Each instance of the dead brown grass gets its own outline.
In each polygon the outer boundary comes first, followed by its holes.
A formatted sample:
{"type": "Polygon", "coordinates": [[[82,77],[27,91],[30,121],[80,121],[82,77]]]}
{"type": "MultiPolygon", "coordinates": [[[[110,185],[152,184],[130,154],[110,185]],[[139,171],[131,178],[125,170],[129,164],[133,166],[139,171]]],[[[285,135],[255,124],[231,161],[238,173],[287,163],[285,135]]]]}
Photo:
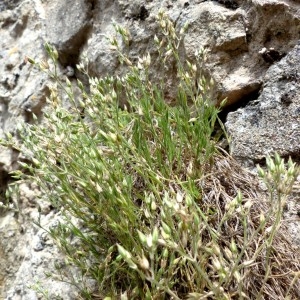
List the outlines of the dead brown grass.
{"type": "MultiPolygon", "coordinates": [[[[209,220],[209,224],[219,232],[219,246],[223,246],[222,251],[226,248],[229,248],[230,241],[234,239],[241,254],[241,261],[253,260],[250,267],[241,270],[241,278],[239,283],[238,280],[229,282],[223,285],[226,293],[231,295],[232,299],[241,299],[237,292],[239,285],[243,291],[247,291],[246,299],[300,299],[300,282],[298,278],[300,273],[300,250],[298,246],[293,243],[290,236],[288,227],[282,219],[274,238],[270,253],[269,259],[267,259],[267,247],[266,240],[269,236],[268,233],[275,221],[275,212],[272,212],[272,206],[268,192],[262,189],[258,178],[247,170],[241,167],[241,165],[229,155],[224,153],[215,157],[213,165],[209,175],[201,182],[201,187],[204,192],[203,202],[204,210],[208,212],[213,211],[215,212],[209,220]],[[242,194],[242,204],[252,203],[247,215],[247,225],[243,224],[245,220],[237,209],[220,228],[219,224],[226,214],[229,204],[239,190],[242,194]],[[261,223],[261,215],[265,216],[266,221],[263,227],[261,223]]],[[[234,262],[224,254],[229,266],[233,266],[234,262]]]]}

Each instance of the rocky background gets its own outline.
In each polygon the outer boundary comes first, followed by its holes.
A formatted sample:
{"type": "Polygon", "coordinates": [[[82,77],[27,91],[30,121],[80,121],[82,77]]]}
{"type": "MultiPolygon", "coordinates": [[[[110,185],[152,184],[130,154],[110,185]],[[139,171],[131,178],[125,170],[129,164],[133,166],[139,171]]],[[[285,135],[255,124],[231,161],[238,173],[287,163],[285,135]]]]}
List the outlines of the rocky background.
{"type": "MultiPolygon", "coordinates": [[[[222,115],[230,137],[230,153],[247,167],[252,168],[268,154],[276,150],[284,157],[290,156],[300,162],[300,0],[69,0],[0,0],[0,139],[8,132],[15,134],[18,122],[32,122],[32,112],[41,117],[47,94],[47,77],[25,62],[26,55],[40,61],[46,55],[43,46],[46,41],[56,46],[60,55],[59,61],[61,74],[68,75],[71,82],[80,76],[75,67],[80,61],[88,59],[88,70],[93,77],[121,72],[117,58],[111,51],[106,36],[114,34],[113,21],[128,28],[131,34],[129,54],[133,60],[148,52],[155,55],[154,36],[159,31],[154,17],[162,7],[180,29],[188,21],[190,25],[182,47],[182,55],[193,61],[196,49],[205,48],[207,52],[207,59],[204,65],[204,72],[215,81],[214,99],[217,105],[227,96],[227,106],[222,115]]],[[[37,290],[41,287],[48,291],[49,299],[76,299],[76,289],[68,284],[56,282],[47,277],[47,273],[55,274],[54,264],[62,263],[63,259],[45,232],[32,224],[32,220],[37,219],[40,207],[42,224],[47,227],[55,226],[60,217],[47,202],[36,203],[37,187],[23,185],[21,189],[20,212],[0,212],[0,299],[29,300],[41,299],[37,290]]],[[[17,168],[18,153],[0,146],[0,198],[3,196],[11,179],[9,172],[17,168]]],[[[165,98],[172,99],[176,77],[171,67],[166,75],[168,90],[165,98]]],[[[294,225],[292,235],[299,240],[299,218],[295,215],[297,202],[290,205],[294,225]]],[[[155,78],[163,76],[158,62],[154,58],[155,78]]]]}

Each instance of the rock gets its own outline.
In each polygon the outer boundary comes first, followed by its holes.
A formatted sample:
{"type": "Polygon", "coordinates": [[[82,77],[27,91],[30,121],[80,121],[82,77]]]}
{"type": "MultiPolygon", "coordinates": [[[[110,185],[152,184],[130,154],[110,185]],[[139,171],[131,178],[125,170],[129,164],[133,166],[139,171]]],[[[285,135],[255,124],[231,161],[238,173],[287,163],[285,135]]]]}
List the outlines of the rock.
{"type": "Polygon", "coordinates": [[[1,242],[0,243],[0,298],[3,299],[6,293],[6,284],[10,279],[14,279],[14,275],[17,271],[24,257],[24,253],[21,253],[21,248],[18,248],[24,246],[24,241],[19,241],[19,225],[13,213],[9,213],[1,216],[0,225],[1,242]]]}
{"type": "MultiPolygon", "coordinates": [[[[192,61],[195,59],[194,53],[201,48],[207,49],[208,55],[204,68],[208,76],[213,78],[216,83],[215,97],[217,104],[227,97],[227,105],[235,103],[260,89],[263,77],[270,65],[270,61],[266,62],[259,51],[265,47],[278,54],[280,58],[293,48],[297,42],[299,35],[298,31],[299,25],[299,11],[296,4],[287,5],[285,1],[251,1],[246,3],[242,1],[181,1],[174,3],[168,1],[147,3],[143,6],[147,11],[147,18],[142,20],[136,17],[143,3],[137,0],[129,2],[117,1],[94,8],[94,28],[84,48],[84,55],[88,54],[90,72],[92,76],[114,73],[120,69],[117,59],[110,50],[110,46],[105,35],[111,36],[115,34],[112,24],[108,19],[112,16],[115,22],[127,28],[132,36],[131,45],[128,50],[129,56],[134,59],[146,52],[155,54],[156,50],[153,44],[153,37],[158,31],[154,17],[162,6],[166,10],[179,29],[188,20],[189,26],[184,42],[183,58],[187,58],[192,61]],[[285,28],[293,28],[288,33],[285,28]],[[282,24],[289,24],[288,27],[282,26],[282,24]],[[278,18],[273,18],[275,14],[278,18]]],[[[171,94],[176,84],[176,79],[173,75],[174,67],[165,73],[166,82],[171,94]]],[[[161,65],[153,63],[156,75],[162,74],[161,65]]]]}
{"type": "Polygon", "coordinates": [[[285,157],[290,156],[299,160],[300,147],[299,143],[300,137],[300,43],[279,62],[273,65],[267,72],[264,78],[264,82],[261,94],[257,100],[252,102],[244,108],[241,108],[234,112],[229,113],[227,118],[226,127],[231,137],[231,154],[235,157],[242,161],[251,160],[254,162],[259,162],[268,154],[272,154],[275,150],[281,155],[285,157]]]}
{"type": "MultiPolygon", "coordinates": [[[[0,103],[1,115],[0,120],[1,124],[0,131],[0,138],[2,138],[9,132],[15,134],[18,123],[23,122],[32,122],[32,111],[38,116],[41,116],[41,109],[45,103],[45,99],[47,95],[45,83],[46,76],[35,70],[29,64],[25,62],[25,56],[29,56],[34,58],[43,56],[42,35],[36,35],[36,19],[40,18],[36,9],[28,2],[23,2],[14,10],[8,10],[0,13],[0,23],[2,20],[2,25],[0,29],[1,40],[0,65],[0,103]],[[16,30],[16,24],[21,21],[23,25],[16,30]],[[29,106],[32,109],[28,111],[29,106]]],[[[17,168],[17,162],[18,156],[17,152],[0,147],[0,170],[2,169],[9,172],[17,168]]]]}
{"type": "Polygon", "coordinates": [[[71,0],[62,1],[56,0],[58,1],[51,1],[51,3],[46,10],[46,40],[58,49],[60,62],[63,64],[73,64],[77,63],[77,60],[80,53],[80,48],[85,44],[91,24],[92,8],[92,1],[84,0],[80,0],[75,2],[71,0]]]}
{"type": "Polygon", "coordinates": [[[11,10],[15,8],[19,5],[22,0],[2,0],[2,2],[0,4],[0,12],[3,11],[7,10],[11,10]]]}
{"type": "MultiPolygon", "coordinates": [[[[57,298],[69,300],[78,299],[77,291],[72,285],[58,280],[59,276],[59,270],[55,266],[59,265],[64,266],[64,256],[59,251],[56,245],[52,242],[48,242],[49,238],[47,233],[43,230],[39,229],[28,220],[25,224],[26,230],[22,233],[18,230],[19,226],[16,222],[14,218],[10,216],[10,219],[6,221],[5,231],[7,236],[9,232],[7,226],[14,227],[15,238],[14,239],[15,243],[8,246],[2,250],[5,254],[10,263],[10,269],[0,268],[5,271],[6,278],[4,288],[5,292],[3,297],[3,291],[0,299],[12,300],[17,299],[27,300],[40,299],[41,291],[50,298],[48,299],[55,299],[57,298]],[[22,254],[20,257],[20,248],[22,246],[22,254]],[[47,274],[51,274],[50,278],[47,274]]],[[[61,217],[52,211],[42,221],[43,228],[49,228],[61,221],[61,217]]],[[[5,238],[2,234],[2,245],[6,245],[5,238]]],[[[0,232],[5,227],[0,225],[0,232]]],[[[0,264],[3,257],[1,255],[0,264]]],[[[2,225],[4,220],[2,218],[2,225]]]]}

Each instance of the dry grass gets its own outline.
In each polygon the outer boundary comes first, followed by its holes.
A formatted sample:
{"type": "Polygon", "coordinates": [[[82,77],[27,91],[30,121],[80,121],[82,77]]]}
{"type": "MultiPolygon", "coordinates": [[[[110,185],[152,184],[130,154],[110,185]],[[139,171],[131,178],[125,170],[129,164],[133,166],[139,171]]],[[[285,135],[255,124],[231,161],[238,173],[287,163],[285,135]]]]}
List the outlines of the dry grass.
{"type": "MultiPolygon", "coordinates": [[[[214,157],[214,163],[209,176],[205,177],[201,183],[204,193],[204,204],[206,212],[212,209],[216,211],[216,215],[213,216],[210,223],[219,233],[219,245],[222,245],[221,252],[225,247],[229,248],[231,240],[234,239],[238,249],[244,249],[241,259],[243,261],[251,260],[255,258],[249,267],[241,275],[241,283],[248,299],[257,299],[257,295],[262,294],[261,299],[299,299],[300,295],[300,282],[298,278],[300,269],[300,248],[292,242],[288,227],[282,219],[274,237],[270,258],[268,258],[268,263],[271,268],[265,283],[266,265],[267,258],[266,253],[266,240],[268,236],[268,231],[275,223],[276,214],[272,211],[272,207],[268,191],[262,189],[262,182],[254,175],[244,168],[236,161],[231,156],[226,154],[222,150],[223,154],[214,157]],[[238,210],[220,227],[221,221],[226,214],[226,207],[232,200],[239,190],[242,195],[242,204],[250,203],[251,207],[247,213],[247,241],[245,246],[245,227],[242,223],[244,218],[238,210]],[[267,220],[262,227],[261,218],[263,214],[267,220]],[[286,298],[288,293],[291,298],[286,298]]],[[[227,285],[227,289],[233,300],[240,297],[236,294],[238,282],[227,285]]],[[[227,259],[229,266],[235,262],[227,259]]]]}

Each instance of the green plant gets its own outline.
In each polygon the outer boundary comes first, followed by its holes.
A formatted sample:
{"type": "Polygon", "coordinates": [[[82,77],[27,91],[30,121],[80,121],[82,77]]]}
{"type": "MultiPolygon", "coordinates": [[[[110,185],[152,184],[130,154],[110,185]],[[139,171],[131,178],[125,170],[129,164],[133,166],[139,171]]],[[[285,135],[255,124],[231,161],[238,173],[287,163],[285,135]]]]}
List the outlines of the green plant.
{"type": "MultiPolygon", "coordinates": [[[[89,78],[89,94],[79,80],[77,84],[81,91],[81,98],[75,98],[71,81],[62,82],[57,74],[56,64],[57,51],[49,45],[45,46],[55,67],[45,62],[36,65],[45,70],[54,81],[42,126],[35,124],[22,127],[20,133],[29,163],[20,163],[26,172],[16,172],[15,176],[23,180],[36,181],[45,197],[64,215],[65,221],[49,231],[66,255],[69,264],[77,267],[83,278],[93,278],[97,284],[97,290],[89,291],[78,281],[71,281],[82,290],[83,298],[90,299],[98,297],[102,299],[251,299],[262,298],[283,299],[287,294],[295,296],[299,287],[296,275],[299,270],[299,260],[293,254],[291,245],[285,236],[286,232],[280,228],[282,196],[287,194],[297,174],[296,165],[289,161],[289,169],[285,170],[282,160],[277,155],[274,162],[268,157],[269,176],[260,169],[260,174],[266,179],[271,192],[271,200],[254,188],[255,178],[241,168],[233,159],[218,148],[213,136],[218,110],[208,99],[210,84],[201,73],[198,65],[180,59],[178,52],[183,36],[177,35],[173,23],[161,12],[158,19],[162,32],[162,40],[155,37],[160,61],[164,64],[175,64],[178,75],[176,107],[165,103],[163,81],[154,83],[150,79],[151,56],[147,54],[134,64],[122,51],[117,39],[111,39],[112,46],[119,54],[120,62],[128,66],[128,71],[121,77],[89,78]],[[63,107],[60,95],[62,90],[66,93],[72,106],[71,110],[63,107]],[[125,97],[125,109],[120,108],[120,99],[125,97]],[[287,178],[282,188],[278,178],[287,178]],[[280,259],[290,260],[281,266],[280,259]]],[[[125,46],[131,36],[126,30],[116,25],[116,30],[122,37],[125,46]]],[[[85,72],[83,64],[77,67],[85,72]]],[[[204,53],[200,52],[198,59],[203,57],[204,53]]]]}

